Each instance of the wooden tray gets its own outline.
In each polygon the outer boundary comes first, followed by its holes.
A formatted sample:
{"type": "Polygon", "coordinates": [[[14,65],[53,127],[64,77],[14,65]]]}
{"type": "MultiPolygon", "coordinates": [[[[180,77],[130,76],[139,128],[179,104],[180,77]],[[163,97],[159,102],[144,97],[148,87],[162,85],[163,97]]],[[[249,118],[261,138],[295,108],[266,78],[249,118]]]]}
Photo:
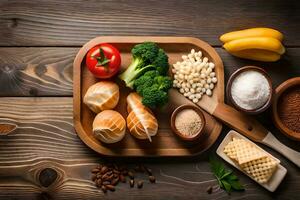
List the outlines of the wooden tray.
{"type": "MultiPolygon", "coordinates": [[[[224,82],[223,65],[220,58],[212,47],[206,43],[196,38],[180,37],[97,37],[84,45],[78,53],[74,61],[73,77],[74,85],[74,123],[76,131],[83,142],[98,153],[109,156],[187,156],[199,154],[209,148],[217,139],[223,126],[211,116],[207,112],[203,111],[206,119],[207,124],[205,128],[206,139],[201,141],[187,142],[180,139],[171,131],[170,124],[170,117],[173,110],[180,105],[185,104],[194,104],[187,99],[176,90],[171,88],[169,104],[161,110],[154,111],[159,123],[159,127],[158,134],[153,139],[152,143],[145,141],[136,139],[127,131],[125,138],[121,141],[115,144],[104,144],[92,136],[92,123],[96,115],[85,106],[82,100],[88,88],[99,80],[94,77],[88,70],[85,65],[85,56],[89,49],[100,43],[109,43],[120,49],[122,61],[121,66],[123,70],[131,63],[131,50],[134,45],[147,41],[151,41],[155,42],[166,51],[169,57],[169,63],[172,64],[180,60],[182,55],[187,53],[193,48],[196,50],[201,50],[203,54],[216,64],[216,69],[218,81],[214,90],[218,95],[214,94],[213,99],[218,98],[219,103],[224,101],[224,82]]],[[[127,114],[126,107],[126,96],[131,92],[121,81],[116,78],[115,80],[118,84],[120,88],[120,100],[115,110],[119,111],[126,119],[127,114]]]]}

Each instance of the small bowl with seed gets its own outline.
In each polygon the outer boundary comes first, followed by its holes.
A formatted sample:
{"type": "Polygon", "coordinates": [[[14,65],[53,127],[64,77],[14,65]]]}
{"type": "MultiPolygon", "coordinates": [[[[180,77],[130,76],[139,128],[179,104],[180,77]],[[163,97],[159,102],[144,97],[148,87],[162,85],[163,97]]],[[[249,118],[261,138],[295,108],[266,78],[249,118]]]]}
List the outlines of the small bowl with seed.
{"type": "Polygon", "coordinates": [[[199,139],[204,135],[205,119],[205,118],[200,108],[197,107],[192,105],[181,105],[173,111],[171,118],[171,127],[174,133],[182,139],[186,141],[193,141],[199,139]]]}
{"type": "Polygon", "coordinates": [[[276,88],[272,108],[273,120],[277,128],[285,135],[293,140],[300,141],[300,77],[294,77],[296,78],[289,79],[284,82],[276,88]]]}

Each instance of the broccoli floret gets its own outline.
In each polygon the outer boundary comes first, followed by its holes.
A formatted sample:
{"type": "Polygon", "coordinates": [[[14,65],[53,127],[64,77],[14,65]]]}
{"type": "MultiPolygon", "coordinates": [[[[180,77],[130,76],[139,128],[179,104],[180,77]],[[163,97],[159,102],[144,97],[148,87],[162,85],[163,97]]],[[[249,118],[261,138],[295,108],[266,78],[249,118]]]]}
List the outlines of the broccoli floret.
{"type": "Polygon", "coordinates": [[[158,106],[160,107],[161,106],[165,105],[168,101],[168,93],[162,90],[160,90],[158,85],[154,85],[151,87],[145,88],[143,91],[143,97],[142,102],[144,105],[153,109],[158,106]]]}
{"type": "Polygon", "coordinates": [[[154,65],[156,69],[159,73],[161,75],[166,75],[168,72],[169,68],[168,57],[164,51],[164,50],[160,48],[158,52],[158,54],[156,58],[152,64],[153,65],[154,65]]]}
{"type": "Polygon", "coordinates": [[[166,76],[158,76],[154,78],[154,82],[158,84],[159,85],[159,89],[161,90],[165,90],[165,91],[171,88],[172,86],[172,81],[170,77],[166,76]]]}
{"type": "Polygon", "coordinates": [[[127,87],[133,88],[134,80],[141,75],[147,71],[153,68],[154,70],[155,66],[151,64],[156,60],[159,50],[159,48],[155,43],[151,42],[145,42],[141,44],[139,44],[134,46],[131,52],[133,56],[133,60],[131,64],[129,66],[119,77],[121,79],[125,81],[127,87]]]}
{"type": "Polygon", "coordinates": [[[143,97],[142,102],[143,104],[152,108],[159,106],[163,106],[168,100],[168,91],[172,86],[172,82],[170,77],[166,76],[168,72],[169,68],[168,57],[164,50],[158,47],[155,43],[151,42],[146,42],[134,46],[131,52],[133,56],[132,62],[129,66],[119,77],[121,79],[125,81],[127,87],[133,88],[143,97]]]}
{"type": "Polygon", "coordinates": [[[164,105],[168,100],[168,91],[172,86],[172,81],[170,77],[166,76],[161,76],[158,71],[154,70],[147,72],[143,75],[134,81],[134,88],[136,89],[137,93],[141,95],[143,97],[142,102],[145,105],[151,108],[159,107],[164,105]]]}
{"type": "Polygon", "coordinates": [[[156,43],[150,42],[146,42],[139,44],[135,45],[131,51],[131,54],[132,52],[134,58],[136,58],[138,57],[142,59],[145,65],[146,64],[150,64],[153,62],[157,55],[159,50],[159,48],[156,43]]]}
{"type": "Polygon", "coordinates": [[[134,81],[134,85],[133,85],[135,90],[136,90],[138,94],[142,95],[143,89],[149,87],[150,87],[155,83],[154,80],[156,76],[159,76],[159,74],[158,72],[153,70],[154,71],[148,71],[143,75],[134,81]]]}
{"type": "Polygon", "coordinates": [[[158,71],[155,70],[151,70],[151,71],[144,72],[146,73],[142,76],[146,76],[153,79],[158,76],[160,75],[158,71]]]}
{"type": "Polygon", "coordinates": [[[134,83],[134,87],[136,91],[138,94],[142,95],[143,89],[147,87],[151,87],[154,83],[154,81],[151,77],[147,76],[141,76],[141,77],[135,80],[134,83]]]}

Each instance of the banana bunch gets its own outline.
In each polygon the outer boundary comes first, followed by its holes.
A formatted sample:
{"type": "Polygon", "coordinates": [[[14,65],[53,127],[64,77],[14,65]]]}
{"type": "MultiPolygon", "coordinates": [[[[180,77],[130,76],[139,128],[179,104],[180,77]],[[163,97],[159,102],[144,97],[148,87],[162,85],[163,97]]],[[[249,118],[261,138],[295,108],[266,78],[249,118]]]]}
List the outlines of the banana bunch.
{"type": "Polygon", "coordinates": [[[231,54],[238,57],[243,58],[259,61],[274,62],[280,59],[281,55],[285,53],[285,49],[281,42],[283,38],[283,34],[276,30],[268,28],[250,28],[252,29],[247,29],[239,31],[230,32],[222,35],[219,39],[224,43],[223,47],[231,54]]]}

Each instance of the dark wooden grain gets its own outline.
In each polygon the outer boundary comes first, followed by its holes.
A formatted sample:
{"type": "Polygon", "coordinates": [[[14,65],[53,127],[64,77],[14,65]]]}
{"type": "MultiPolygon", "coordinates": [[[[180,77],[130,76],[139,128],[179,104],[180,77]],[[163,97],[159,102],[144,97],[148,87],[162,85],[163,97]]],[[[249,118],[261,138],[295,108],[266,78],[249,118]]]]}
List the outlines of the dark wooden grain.
{"type": "Polygon", "coordinates": [[[300,191],[300,173],[299,169],[277,153],[267,148],[270,152],[281,160],[283,166],[288,168],[288,175],[274,195],[269,193],[253,181],[234,169],[241,179],[242,183],[246,185],[246,191],[241,193],[234,193],[229,196],[222,190],[218,189],[216,181],[209,168],[207,155],[213,153],[227,130],[224,130],[222,135],[208,153],[197,157],[177,159],[166,158],[162,159],[139,159],[135,158],[127,159],[111,159],[100,157],[83,144],[77,136],[72,126],[72,98],[56,98],[46,97],[42,98],[20,97],[13,98],[0,98],[0,123],[9,123],[17,125],[17,129],[8,136],[0,138],[0,199],[6,199],[12,196],[17,199],[35,199],[42,195],[47,195],[54,199],[149,199],[226,199],[230,197],[234,199],[244,198],[251,199],[272,199],[276,196],[280,199],[296,199],[300,191]],[[131,189],[125,184],[118,185],[115,193],[104,194],[96,188],[90,178],[90,171],[97,163],[106,161],[120,162],[130,165],[137,163],[147,163],[156,178],[156,184],[149,184],[146,177],[135,177],[144,180],[144,189],[131,189]],[[44,187],[40,183],[41,174],[45,177],[43,170],[49,171],[49,168],[57,173],[57,177],[53,178],[53,171],[45,182],[44,187]],[[214,192],[210,195],[206,193],[206,188],[211,185],[215,186],[214,192]]]}
{"type": "Polygon", "coordinates": [[[72,78],[73,60],[79,48],[0,48],[0,88],[0,96],[72,96],[72,78]]]}
{"type": "Polygon", "coordinates": [[[0,138],[0,152],[2,161],[0,163],[4,164],[5,160],[10,161],[21,159],[28,160],[33,158],[46,156],[64,160],[69,159],[76,158],[80,159],[90,155],[92,151],[89,151],[79,139],[74,131],[73,124],[73,115],[72,98],[64,98],[0,98],[0,124],[10,124],[16,126],[16,130],[10,133],[8,136],[0,138]]]}
{"type": "MultiPolygon", "coordinates": [[[[72,68],[73,61],[79,48],[66,48],[32,47],[30,48],[0,48],[0,96],[72,96],[73,92],[72,81],[73,73],[72,75],[73,66],[72,68]]],[[[300,48],[288,48],[286,53],[280,61],[273,63],[265,63],[242,59],[234,57],[221,48],[216,48],[224,63],[225,77],[225,82],[227,82],[230,74],[242,66],[249,65],[261,66],[269,73],[272,79],[274,87],[278,86],[282,82],[287,79],[300,75],[300,48]]]]}
{"type": "Polygon", "coordinates": [[[243,0],[220,0],[198,1],[190,0],[178,1],[174,0],[122,1],[103,0],[99,1],[93,0],[89,1],[81,0],[66,1],[54,0],[50,1],[46,0],[39,1],[25,0],[0,0],[0,46],[79,46],[91,39],[97,36],[108,35],[150,35],[181,36],[192,36],[197,37],[214,45],[221,45],[217,38],[224,32],[252,27],[267,26],[276,28],[283,32],[286,38],[285,43],[289,46],[300,46],[300,36],[297,32],[299,28],[300,18],[300,8],[297,0],[291,0],[285,1],[279,0],[265,1],[257,0],[253,1],[243,0]]]}

